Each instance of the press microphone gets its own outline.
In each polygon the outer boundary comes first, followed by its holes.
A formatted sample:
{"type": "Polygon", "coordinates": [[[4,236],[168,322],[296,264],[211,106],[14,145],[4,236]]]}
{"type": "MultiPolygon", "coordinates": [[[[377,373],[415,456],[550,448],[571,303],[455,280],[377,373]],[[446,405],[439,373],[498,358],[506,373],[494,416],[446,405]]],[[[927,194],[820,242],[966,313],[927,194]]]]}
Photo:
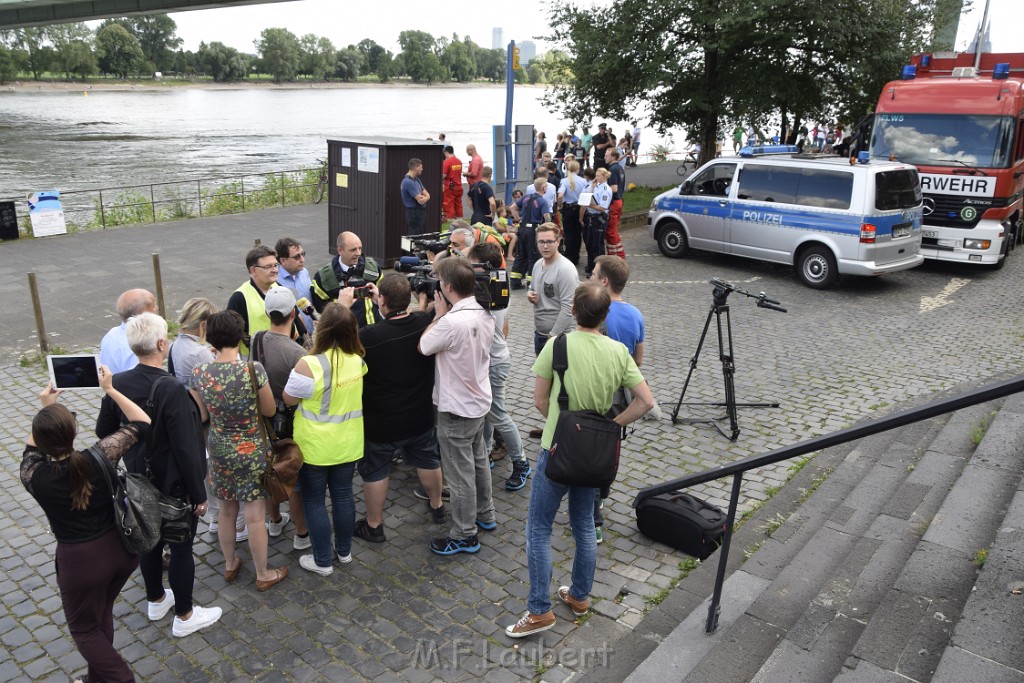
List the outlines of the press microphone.
{"type": "Polygon", "coordinates": [[[306,297],[302,297],[297,300],[296,305],[302,312],[311,317],[314,321],[319,320],[320,316],[310,301],[306,297]]]}

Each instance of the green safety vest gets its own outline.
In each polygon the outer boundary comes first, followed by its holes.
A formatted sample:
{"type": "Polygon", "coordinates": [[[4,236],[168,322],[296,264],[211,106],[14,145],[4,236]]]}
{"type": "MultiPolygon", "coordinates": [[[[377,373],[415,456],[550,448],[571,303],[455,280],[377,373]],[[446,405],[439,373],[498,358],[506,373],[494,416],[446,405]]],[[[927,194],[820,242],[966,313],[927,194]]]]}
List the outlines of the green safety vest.
{"type": "MultiPolygon", "coordinates": [[[[329,292],[340,289],[341,284],[334,269],[332,260],[318,270],[319,284],[316,278],[313,279],[313,291],[323,301],[331,300],[329,292]]],[[[377,283],[383,277],[380,269],[373,258],[365,256],[363,279],[368,283],[377,283]]],[[[376,322],[373,312],[373,302],[369,299],[363,299],[363,314],[366,319],[366,324],[371,325],[376,322]]]]}
{"type": "Polygon", "coordinates": [[[362,458],[364,444],[362,402],[362,379],[368,369],[361,357],[336,350],[331,352],[331,356],[338,364],[337,368],[331,364],[326,354],[303,357],[316,383],[313,397],[300,400],[294,422],[294,438],[301,448],[305,464],[324,466],[353,462],[362,458]]]}
{"type": "MultiPolygon", "coordinates": [[[[270,330],[271,322],[266,310],[264,296],[252,285],[251,281],[247,281],[234,291],[243,293],[246,302],[248,326],[247,332],[240,345],[240,353],[247,356],[249,352],[248,342],[254,334],[262,330],[270,330]]],[[[277,283],[273,283],[270,288],[278,287],[277,283]]]]}

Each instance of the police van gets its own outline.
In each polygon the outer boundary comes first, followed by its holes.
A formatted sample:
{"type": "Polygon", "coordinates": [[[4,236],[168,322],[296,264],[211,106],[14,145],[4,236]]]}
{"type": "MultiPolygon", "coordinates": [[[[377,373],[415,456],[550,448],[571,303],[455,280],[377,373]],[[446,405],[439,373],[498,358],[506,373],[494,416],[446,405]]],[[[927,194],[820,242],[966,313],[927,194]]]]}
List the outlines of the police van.
{"type": "Polygon", "coordinates": [[[648,216],[648,229],[664,255],[680,259],[691,249],[728,253],[771,262],[794,265],[799,279],[810,288],[823,289],[834,284],[839,275],[880,275],[916,267],[922,263],[922,189],[917,169],[909,164],[870,160],[864,152],[855,164],[846,158],[799,153],[795,146],[745,147],[737,157],[718,158],[697,169],[681,186],[654,198],[648,216]]]}

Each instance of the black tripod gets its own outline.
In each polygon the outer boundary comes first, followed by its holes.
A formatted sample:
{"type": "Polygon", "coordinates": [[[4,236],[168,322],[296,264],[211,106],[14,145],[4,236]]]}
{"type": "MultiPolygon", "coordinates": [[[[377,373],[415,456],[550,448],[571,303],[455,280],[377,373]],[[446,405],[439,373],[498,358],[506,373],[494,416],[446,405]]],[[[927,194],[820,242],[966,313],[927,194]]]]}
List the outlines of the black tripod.
{"type": "Polygon", "coordinates": [[[710,423],[724,436],[732,441],[737,439],[740,431],[737,419],[737,408],[742,407],[764,407],[777,408],[781,405],[777,402],[741,403],[736,402],[734,379],[735,371],[731,322],[727,300],[729,294],[734,291],[757,300],[757,307],[783,312],[787,312],[777,301],[770,299],[762,292],[756,296],[720,279],[715,278],[709,281],[714,286],[713,295],[713,304],[709,312],[696,350],[689,363],[689,370],[676,406],[672,414],[672,422],[687,424],[710,423]],[[684,405],[697,405],[726,407],[726,414],[716,418],[678,418],[678,414],[688,387],[694,372],[713,317],[717,325],[719,354],[722,365],[725,391],[725,401],[712,403],[698,402],[688,402],[684,405]],[[726,432],[718,422],[729,417],[730,433],[726,432]],[[723,316],[725,323],[725,335],[723,335],[723,316]]]}

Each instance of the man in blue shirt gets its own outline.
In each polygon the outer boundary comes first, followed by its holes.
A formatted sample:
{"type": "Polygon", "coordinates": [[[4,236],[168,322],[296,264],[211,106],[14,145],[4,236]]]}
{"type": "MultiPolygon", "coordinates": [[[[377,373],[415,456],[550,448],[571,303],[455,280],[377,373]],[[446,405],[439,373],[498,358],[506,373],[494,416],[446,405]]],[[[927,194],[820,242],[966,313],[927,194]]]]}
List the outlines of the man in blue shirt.
{"type": "Polygon", "coordinates": [[[417,158],[411,158],[408,165],[408,171],[401,183],[401,196],[405,211],[408,234],[420,234],[425,231],[426,215],[426,205],[430,199],[430,195],[424,187],[422,181],[419,179],[423,169],[423,162],[417,158]]]}
{"type": "Polygon", "coordinates": [[[132,289],[121,294],[116,303],[117,312],[122,321],[120,325],[112,328],[108,331],[101,341],[100,350],[100,362],[108,367],[112,374],[132,369],[138,364],[138,358],[129,347],[126,336],[125,329],[128,320],[144,312],[157,313],[157,307],[154,295],[143,289],[132,289]]]}
{"type": "MultiPolygon", "coordinates": [[[[275,249],[280,266],[277,273],[277,281],[280,286],[290,289],[293,293],[297,301],[304,297],[308,299],[312,281],[308,271],[305,267],[305,252],[301,243],[290,237],[283,237],[276,242],[275,249]]],[[[311,317],[300,311],[299,316],[307,333],[311,333],[313,329],[313,321],[311,317]]]]}
{"type": "Polygon", "coordinates": [[[509,207],[514,222],[519,224],[517,236],[515,257],[510,274],[510,285],[512,289],[520,289],[524,286],[523,282],[524,278],[528,281],[532,276],[533,265],[541,258],[535,242],[535,228],[543,223],[551,221],[552,206],[546,196],[548,185],[546,177],[538,177],[531,188],[533,192],[520,198],[509,207]]]}

